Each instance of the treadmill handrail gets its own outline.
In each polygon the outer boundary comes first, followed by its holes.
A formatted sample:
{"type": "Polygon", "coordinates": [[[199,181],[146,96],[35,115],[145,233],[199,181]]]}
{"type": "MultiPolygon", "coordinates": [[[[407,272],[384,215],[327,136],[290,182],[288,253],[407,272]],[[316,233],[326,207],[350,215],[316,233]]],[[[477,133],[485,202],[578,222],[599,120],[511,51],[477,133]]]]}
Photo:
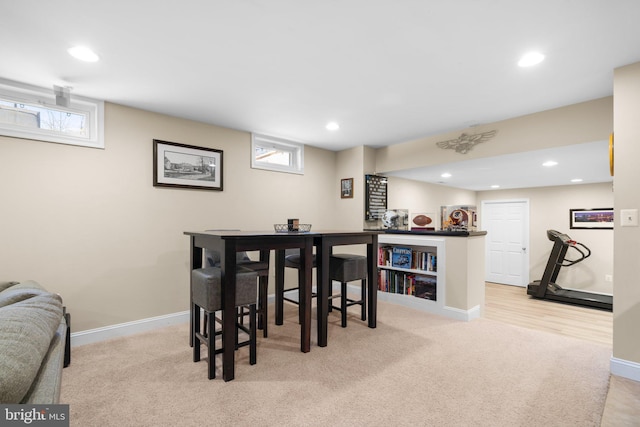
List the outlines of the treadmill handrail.
{"type": "Polygon", "coordinates": [[[568,261],[566,257],[560,262],[556,265],[565,266],[571,266],[582,261],[587,258],[591,255],[590,249],[583,244],[579,242],[573,241],[569,241],[567,246],[574,249],[580,253],[580,258],[573,260],[569,260],[568,261]],[[577,246],[578,245],[585,249],[587,253],[586,253],[577,246]]]}

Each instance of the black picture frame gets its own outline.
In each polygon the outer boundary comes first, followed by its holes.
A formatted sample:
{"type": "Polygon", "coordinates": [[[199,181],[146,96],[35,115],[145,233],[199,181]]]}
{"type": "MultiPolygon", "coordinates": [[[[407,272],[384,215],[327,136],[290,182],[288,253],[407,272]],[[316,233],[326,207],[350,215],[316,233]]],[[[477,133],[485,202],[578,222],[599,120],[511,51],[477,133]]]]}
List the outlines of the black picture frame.
{"type": "Polygon", "coordinates": [[[218,191],[223,191],[223,151],[221,150],[153,139],[153,185],[157,187],[169,187],[218,191]]]}
{"type": "Polygon", "coordinates": [[[387,177],[376,175],[365,175],[365,221],[372,221],[381,219],[387,209],[387,177]]]}
{"type": "Polygon", "coordinates": [[[614,225],[614,208],[599,208],[597,209],[570,209],[570,229],[613,229],[614,225]]]}

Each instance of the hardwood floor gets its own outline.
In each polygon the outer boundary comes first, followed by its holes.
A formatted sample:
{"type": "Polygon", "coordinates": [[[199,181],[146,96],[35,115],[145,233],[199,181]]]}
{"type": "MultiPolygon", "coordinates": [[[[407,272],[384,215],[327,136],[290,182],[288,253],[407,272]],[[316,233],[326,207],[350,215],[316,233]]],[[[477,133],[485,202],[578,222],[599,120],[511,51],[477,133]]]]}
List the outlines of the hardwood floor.
{"type": "MultiPolygon", "coordinates": [[[[534,299],[526,294],[526,288],[486,282],[485,291],[485,310],[484,317],[517,326],[545,331],[591,341],[612,348],[613,316],[611,312],[549,301],[534,299]]],[[[640,426],[640,383],[621,377],[611,376],[610,384],[601,424],[602,427],[640,426]]]]}
{"type": "Polygon", "coordinates": [[[571,305],[531,298],[526,292],[526,288],[522,287],[497,284],[487,282],[485,297],[485,317],[491,319],[527,328],[541,330],[591,341],[612,347],[612,339],[613,317],[611,312],[592,308],[571,305]]]}

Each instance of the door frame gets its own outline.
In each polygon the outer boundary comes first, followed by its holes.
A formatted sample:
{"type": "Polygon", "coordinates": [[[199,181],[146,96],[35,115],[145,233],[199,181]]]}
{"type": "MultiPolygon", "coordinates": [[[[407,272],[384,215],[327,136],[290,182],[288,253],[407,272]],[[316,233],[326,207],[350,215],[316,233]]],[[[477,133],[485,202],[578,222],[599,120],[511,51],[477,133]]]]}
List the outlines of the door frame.
{"type": "MultiPolygon", "coordinates": [[[[523,267],[524,272],[522,279],[526,282],[516,286],[526,287],[530,280],[530,229],[530,200],[527,198],[519,198],[515,199],[490,199],[481,201],[480,226],[482,230],[486,230],[484,226],[486,223],[484,219],[487,205],[519,203],[525,203],[525,216],[523,219],[523,242],[525,243],[526,253],[523,261],[525,264],[523,267]]],[[[485,238],[485,259],[489,260],[489,249],[488,240],[485,238]]]]}

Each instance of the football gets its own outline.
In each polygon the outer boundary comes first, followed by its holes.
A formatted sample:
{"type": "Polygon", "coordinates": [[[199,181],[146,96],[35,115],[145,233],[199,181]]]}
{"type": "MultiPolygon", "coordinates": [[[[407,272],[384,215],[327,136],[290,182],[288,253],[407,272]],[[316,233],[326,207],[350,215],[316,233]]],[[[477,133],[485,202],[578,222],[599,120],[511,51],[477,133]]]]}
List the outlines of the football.
{"type": "Polygon", "coordinates": [[[421,214],[414,217],[413,218],[413,223],[418,226],[425,226],[431,223],[432,219],[426,215],[421,214]]]}

